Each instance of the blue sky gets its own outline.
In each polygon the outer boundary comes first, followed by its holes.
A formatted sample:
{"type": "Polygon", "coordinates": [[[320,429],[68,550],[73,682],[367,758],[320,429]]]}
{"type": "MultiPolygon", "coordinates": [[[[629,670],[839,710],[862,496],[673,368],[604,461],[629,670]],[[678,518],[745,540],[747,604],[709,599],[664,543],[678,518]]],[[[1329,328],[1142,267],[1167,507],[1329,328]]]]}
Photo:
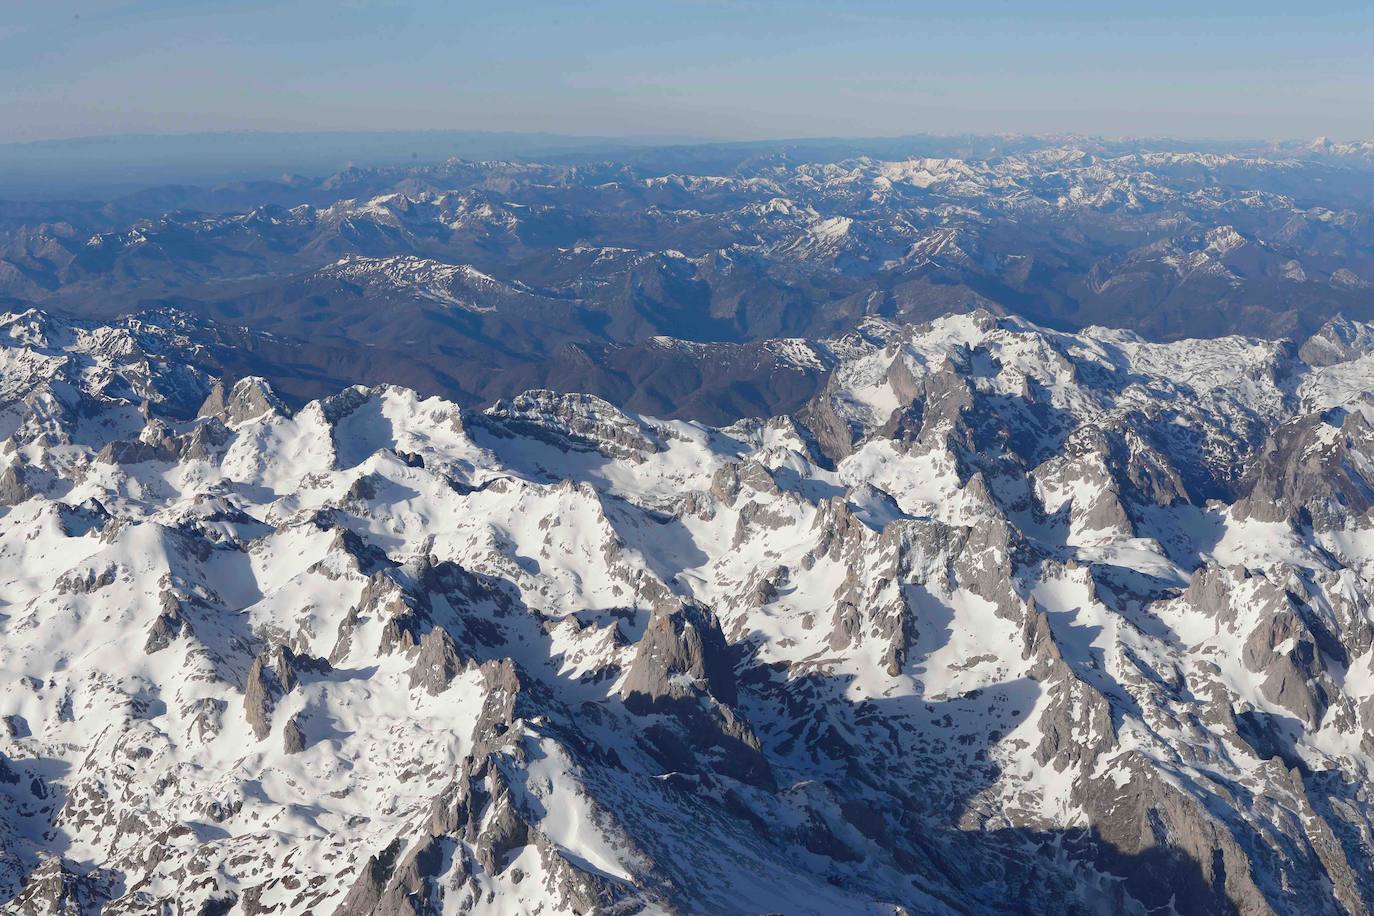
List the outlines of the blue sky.
{"type": "Polygon", "coordinates": [[[581,2],[433,0],[10,0],[0,21],[0,142],[103,134],[248,129],[273,130],[455,128],[617,135],[741,138],[976,132],[1050,132],[1197,137],[1374,137],[1374,5],[1350,3],[1196,2],[903,2],[823,3],[810,0],[585,0],[581,2]]]}

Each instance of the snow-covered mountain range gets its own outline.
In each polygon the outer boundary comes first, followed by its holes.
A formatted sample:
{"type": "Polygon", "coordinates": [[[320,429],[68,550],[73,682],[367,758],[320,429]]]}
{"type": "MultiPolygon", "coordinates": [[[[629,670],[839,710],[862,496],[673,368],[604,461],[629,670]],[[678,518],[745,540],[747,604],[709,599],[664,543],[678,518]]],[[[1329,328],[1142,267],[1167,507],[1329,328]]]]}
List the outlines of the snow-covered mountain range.
{"type": "MultiPolygon", "coordinates": [[[[821,372],[820,390],[793,413],[717,426],[631,414],[593,396],[534,389],[476,410],[397,386],[349,387],[294,408],[259,377],[220,380],[234,341],[207,344],[196,320],[171,310],[107,322],[70,320],[33,308],[0,317],[0,894],[5,912],[36,913],[1368,913],[1374,905],[1374,740],[1374,327],[1340,318],[1300,344],[1229,336],[1162,343],[1099,326],[1063,333],[983,310],[912,325],[870,316],[839,336],[769,344],[765,358],[821,372]]],[[[893,183],[972,182],[967,168],[925,162],[881,177],[893,183]]],[[[474,272],[428,272],[427,289],[458,300],[492,280],[474,272]]],[[[688,344],[650,340],[667,358],[688,344]]]]}
{"type": "Polygon", "coordinates": [[[1366,143],[1193,147],[1162,141],[1109,143],[1078,138],[910,138],[863,145],[750,145],[646,150],[615,161],[473,162],[353,169],[326,178],[156,189],[108,201],[0,202],[0,306],[103,319],[167,308],[274,339],[239,349],[231,374],[265,376],[293,408],[353,384],[397,383],[476,409],[533,388],[592,393],[639,413],[718,424],[797,411],[824,383],[826,373],[801,369],[777,385],[757,349],[774,340],[840,338],[871,317],[904,324],[982,308],[1062,330],[1121,326],[1158,341],[1232,334],[1304,340],[1334,316],[1374,321],[1374,160],[1366,143]],[[657,338],[718,345],[711,353],[679,354],[666,372],[649,352],[657,338]]]}

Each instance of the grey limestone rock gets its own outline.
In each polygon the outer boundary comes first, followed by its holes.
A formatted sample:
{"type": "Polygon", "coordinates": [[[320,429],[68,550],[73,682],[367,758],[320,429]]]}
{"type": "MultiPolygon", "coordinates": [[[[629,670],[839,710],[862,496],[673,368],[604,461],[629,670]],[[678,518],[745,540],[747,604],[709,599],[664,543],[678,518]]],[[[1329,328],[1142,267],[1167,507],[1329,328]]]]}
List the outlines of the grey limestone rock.
{"type": "Polygon", "coordinates": [[[1266,698],[1290,711],[1309,727],[1316,728],[1323,718],[1330,701],[1320,652],[1314,639],[1299,615],[1285,602],[1265,614],[1245,641],[1242,655],[1247,669],[1265,676],[1261,688],[1266,698]]]}
{"type": "Polygon", "coordinates": [[[1239,516],[1268,522],[1285,521],[1322,530],[1343,528],[1352,523],[1367,525],[1366,516],[1374,505],[1374,481],[1367,479],[1363,470],[1374,466],[1374,431],[1360,410],[1336,409],[1295,419],[1275,430],[1255,465],[1246,495],[1234,508],[1239,516]]]}
{"type": "Polygon", "coordinates": [[[307,746],[307,739],[304,731],[301,726],[301,717],[299,713],[286,720],[282,733],[284,753],[289,754],[296,754],[305,750],[307,746]]]}
{"type": "Polygon", "coordinates": [[[247,722],[260,740],[270,734],[272,713],[280,699],[295,688],[302,673],[323,673],[328,671],[330,665],[326,661],[296,654],[288,646],[278,645],[257,655],[249,669],[244,695],[244,709],[247,722]]]}
{"type": "Polygon", "coordinates": [[[546,390],[531,390],[512,398],[499,400],[481,415],[482,424],[506,435],[524,435],[537,438],[564,449],[596,452],[613,459],[639,461],[645,456],[663,450],[658,435],[601,398],[585,394],[563,394],[546,390]]]}
{"type": "Polygon", "coordinates": [[[1327,367],[1350,361],[1374,351],[1374,331],[1369,324],[1351,321],[1342,315],[1337,315],[1330,319],[1314,334],[1303,343],[1298,351],[1299,357],[1310,366],[1327,367]]]}
{"type": "Polygon", "coordinates": [[[209,395],[201,407],[198,416],[205,418],[217,418],[228,426],[237,426],[270,414],[289,416],[291,412],[276,395],[267,381],[258,377],[249,377],[238,380],[227,392],[221,381],[215,382],[209,395]]]}
{"type": "Polygon", "coordinates": [[[664,700],[671,701],[693,697],[705,691],[726,705],[733,703],[736,695],[736,684],[727,644],[714,615],[706,608],[698,604],[670,602],[656,609],[636,649],[621,691],[630,708],[649,710],[664,700]]]}
{"type": "Polygon", "coordinates": [[[23,502],[33,495],[33,491],[26,481],[27,476],[23,467],[17,463],[10,463],[0,475],[0,506],[14,506],[23,502]]]}
{"type": "Polygon", "coordinates": [[[410,685],[412,689],[422,687],[429,695],[436,695],[447,689],[454,679],[465,667],[465,661],[451,635],[442,627],[436,626],[424,634],[419,641],[418,650],[410,674],[410,685]]]}

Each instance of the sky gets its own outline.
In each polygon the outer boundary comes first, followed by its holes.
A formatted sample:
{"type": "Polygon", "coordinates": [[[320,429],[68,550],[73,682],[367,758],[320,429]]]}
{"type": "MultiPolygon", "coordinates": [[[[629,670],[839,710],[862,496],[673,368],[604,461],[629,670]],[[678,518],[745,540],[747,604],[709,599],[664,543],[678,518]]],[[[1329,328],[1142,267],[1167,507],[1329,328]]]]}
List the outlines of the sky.
{"type": "Polygon", "coordinates": [[[573,0],[5,0],[0,21],[0,142],[122,134],[246,130],[450,129],[536,131],[581,135],[730,139],[991,132],[1199,138],[1374,138],[1374,4],[1211,0],[1132,2],[845,0],[573,0]]]}

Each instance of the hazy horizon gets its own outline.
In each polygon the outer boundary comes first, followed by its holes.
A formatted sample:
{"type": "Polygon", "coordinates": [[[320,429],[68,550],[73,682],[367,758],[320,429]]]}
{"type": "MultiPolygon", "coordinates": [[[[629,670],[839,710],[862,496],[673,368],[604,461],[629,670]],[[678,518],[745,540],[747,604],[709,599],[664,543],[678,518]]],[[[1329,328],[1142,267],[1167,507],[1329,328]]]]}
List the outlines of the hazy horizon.
{"type": "Polygon", "coordinates": [[[683,135],[644,133],[584,133],[542,130],[535,126],[527,129],[490,129],[462,126],[425,126],[382,128],[360,126],[317,129],[211,128],[192,130],[138,131],[115,131],[0,141],[0,148],[139,140],[166,140],[225,137],[377,136],[459,134],[477,137],[497,137],[519,139],[547,138],[558,141],[574,141],[590,145],[613,143],[640,146],[675,146],[773,144],[836,141],[892,141],[928,138],[956,140],[961,138],[1039,140],[1057,139],[1110,142],[1175,143],[1217,147],[1268,144],[1308,143],[1323,140],[1335,143],[1374,142],[1374,129],[1367,134],[1336,134],[1328,133],[1251,135],[1114,133],[1079,131],[1006,131],[990,130],[944,131],[933,130],[900,133],[794,134],[762,134],[755,136],[683,135]]]}
{"type": "Polygon", "coordinates": [[[0,29],[0,143],[122,135],[238,131],[475,130],[622,137],[700,137],[723,141],[937,134],[1011,134],[1218,139],[1331,136],[1346,139],[1374,137],[1374,114],[1365,102],[1374,86],[1374,10],[1343,3],[1298,11],[1275,2],[1194,4],[1171,0],[1140,9],[1105,11],[1079,0],[1033,11],[990,0],[950,8],[880,1],[855,11],[802,0],[676,0],[652,5],[600,0],[574,7],[539,0],[521,5],[457,4],[387,0],[240,2],[196,10],[170,0],[58,0],[14,13],[0,29]]]}
{"type": "Polygon", "coordinates": [[[0,143],[0,200],[51,200],[67,197],[110,198],[173,185],[214,186],[236,181],[278,180],[288,176],[322,178],[353,166],[364,168],[436,164],[450,159],[522,161],[571,164],[613,160],[653,169],[701,168],[727,172],[752,156],[782,154],[798,159],[823,161],[865,156],[887,160],[1006,155],[1044,143],[1077,143],[1101,153],[1126,152],[1144,147],[1182,152],[1267,152],[1272,148],[1286,151],[1308,144],[1312,138],[1235,140],[1217,139],[1106,137],[1012,133],[909,134],[886,137],[791,137],[732,139],[677,136],[615,136],[537,132],[427,129],[423,130],[317,131],[208,131],[156,134],[119,134],[0,143]]]}

